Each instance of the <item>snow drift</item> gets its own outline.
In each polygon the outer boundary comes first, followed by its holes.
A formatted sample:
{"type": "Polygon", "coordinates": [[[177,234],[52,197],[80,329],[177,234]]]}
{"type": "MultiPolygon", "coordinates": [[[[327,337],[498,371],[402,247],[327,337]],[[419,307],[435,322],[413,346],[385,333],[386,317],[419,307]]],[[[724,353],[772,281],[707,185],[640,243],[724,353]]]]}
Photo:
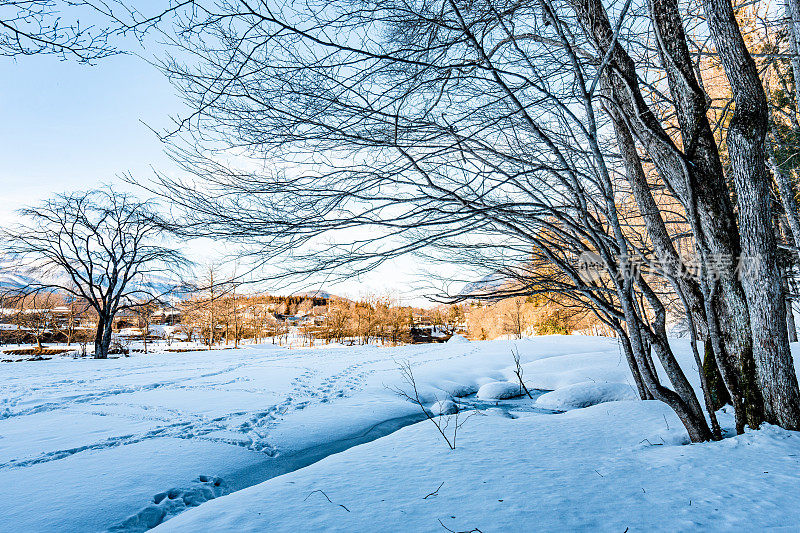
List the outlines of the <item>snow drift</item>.
{"type": "Polygon", "coordinates": [[[477,398],[483,400],[498,400],[516,397],[521,395],[519,383],[505,382],[498,382],[492,382],[481,386],[477,394],[477,398]]]}
{"type": "Polygon", "coordinates": [[[538,407],[557,410],[565,410],[583,408],[602,403],[614,401],[638,400],[638,392],[629,385],[621,383],[606,383],[584,382],[567,386],[541,395],[535,402],[538,407]]]}

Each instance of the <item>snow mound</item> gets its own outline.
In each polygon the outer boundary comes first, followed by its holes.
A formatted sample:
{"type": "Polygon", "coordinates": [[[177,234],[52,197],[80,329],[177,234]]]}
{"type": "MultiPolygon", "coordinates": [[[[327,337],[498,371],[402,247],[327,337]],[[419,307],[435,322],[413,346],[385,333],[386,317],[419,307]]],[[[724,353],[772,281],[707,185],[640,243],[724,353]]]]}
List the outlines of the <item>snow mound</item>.
{"type": "Polygon", "coordinates": [[[516,397],[520,395],[520,384],[509,382],[498,381],[485,384],[486,385],[481,386],[477,394],[477,399],[488,400],[498,400],[516,397]]]}
{"type": "Polygon", "coordinates": [[[536,405],[543,408],[563,410],[582,408],[606,402],[638,399],[637,393],[630,385],[622,383],[607,383],[584,382],[567,386],[541,395],[536,401],[536,405]]]}
{"type": "MultiPolygon", "coordinates": [[[[625,362],[619,355],[609,351],[593,351],[564,355],[548,356],[523,364],[525,381],[528,388],[534,388],[548,390],[555,390],[568,386],[589,381],[616,383],[627,383],[630,379],[630,372],[625,362]]],[[[508,379],[512,379],[511,368],[508,368],[508,379]]],[[[565,343],[569,340],[561,338],[561,343],[565,343]]]]}
{"type": "Polygon", "coordinates": [[[469,342],[469,340],[462,336],[458,334],[453,334],[449,340],[448,339],[447,343],[462,343],[469,342]]]}
{"type": "Polygon", "coordinates": [[[111,531],[137,532],[151,529],[162,523],[166,519],[179,513],[190,507],[194,507],[230,492],[221,478],[201,475],[193,482],[192,486],[184,488],[173,488],[155,495],[152,503],[134,515],[128,518],[120,524],[109,529],[111,531]]]}
{"type": "Polygon", "coordinates": [[[448,399],[435,402],[430,408],[430,412],[434,415],[449,415],[457,413],[459,410],[458,405],[453,401],[448,399]]]}
{"type": "Polygon", "coordinates": [[[463,397],[477,392],[479,388],[477,384],[465,384],[447,380],[439,380],[435,387],[445,392],[452,397],[463,397]]]}

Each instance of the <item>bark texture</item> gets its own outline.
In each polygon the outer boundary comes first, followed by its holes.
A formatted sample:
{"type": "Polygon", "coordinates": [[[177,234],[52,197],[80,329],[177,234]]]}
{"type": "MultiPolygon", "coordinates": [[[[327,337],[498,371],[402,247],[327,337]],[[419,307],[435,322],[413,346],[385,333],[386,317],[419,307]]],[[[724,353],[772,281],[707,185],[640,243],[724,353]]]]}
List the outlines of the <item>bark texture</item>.
{"type": "MultiPolygon", "coordinates": [[[[684,145],[683,152],[671,139],[647,105],[639,87],[634,61],[620,45],[613,42],[613,32],[604,7],[599,0],[571,0],[582,29],[602,56],[612,47],[608,67],[604,73],[613,92],[612,105],[616,105],[631,131],[648,153],[660,176],[686,209],[703,258],[710,257],[737,258],[740,254],[739,237],[734,212],[714,139],[706,115],[706,99],[693,70],[675,2],[668,0],[651,2],[650,9],[657,31],[659,49],[675,103],[684,145]]],[[[763,403],[757,388],[753,359],[748,306],[743,289],[736,275],[735,261],[719,264],[719,297],[713,298],[714,306],[708,317],[715,320],[720,339],[715,345],[720,352],[717,358],[737,406],[737,427],[742,428],[745,421],[756,428],[763,419],[763,403]]]]}
{"type": "Polygon", "coordinates": [[[760,389],[763,394],[766,420],[788,429],[800,429],[800,394],[787,338],[785,304],[777,253],[777,243],[773,228],[772,202],[770,196],[771,179],[767,171],[765,143],[768,126],[768,110],[766,98],[755,63],[746,47],[729,0],[705,0],[703,4],[710,30],[734,96],[735,109],[729,125],[727,141],[739,210],[740,236],[743,254],[751,259],[751,267],[742,272],[742,284],[748,300],[753,342],[754,363],[760,389]]]}

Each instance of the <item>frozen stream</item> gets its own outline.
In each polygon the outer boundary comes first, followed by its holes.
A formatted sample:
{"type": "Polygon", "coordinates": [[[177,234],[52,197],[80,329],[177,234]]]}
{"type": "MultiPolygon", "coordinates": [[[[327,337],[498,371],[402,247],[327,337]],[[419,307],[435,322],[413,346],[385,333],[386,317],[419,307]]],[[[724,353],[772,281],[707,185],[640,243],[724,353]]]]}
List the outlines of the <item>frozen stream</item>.
{"type": "Polygon", "coordinates": [[[257,484],[277,476],[303,468],[328,456],[350,448],[388,435],[404,427],[423,420],[425,416],[418,414],[387,420],[374,425],[364,432],[319,446],[293,453],[265,459],[260,463],[226,474],[224,478],[231,491],[237,491],[257,484]]]}

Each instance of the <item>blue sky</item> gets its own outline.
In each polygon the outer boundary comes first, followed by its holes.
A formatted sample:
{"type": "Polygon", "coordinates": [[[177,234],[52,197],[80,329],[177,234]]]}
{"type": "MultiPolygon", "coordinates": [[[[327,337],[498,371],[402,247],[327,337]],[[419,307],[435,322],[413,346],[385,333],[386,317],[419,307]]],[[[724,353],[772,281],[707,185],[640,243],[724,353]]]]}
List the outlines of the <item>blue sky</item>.
{"type": "Polygon", "coordinates": [[[163,169],[171,166],[157,138],[141,121],[159,129],[169,125],[169,116],[179,112],[181,105],[170,84],[155,68],[136,56],[118,56],[104,60],[92,67],[47,56],[30,56],[15,60],[0,58],[0,167],[0,183],[3,187],[3,200],[0,204],[0,220],[6,221],[13,217],[13,211],[22,205],[46,197],[55,192],[92,187],[99,183],[112,181],[118,174],[128,171],[143,177],[151,174],[150,165],[163,169]]]}

